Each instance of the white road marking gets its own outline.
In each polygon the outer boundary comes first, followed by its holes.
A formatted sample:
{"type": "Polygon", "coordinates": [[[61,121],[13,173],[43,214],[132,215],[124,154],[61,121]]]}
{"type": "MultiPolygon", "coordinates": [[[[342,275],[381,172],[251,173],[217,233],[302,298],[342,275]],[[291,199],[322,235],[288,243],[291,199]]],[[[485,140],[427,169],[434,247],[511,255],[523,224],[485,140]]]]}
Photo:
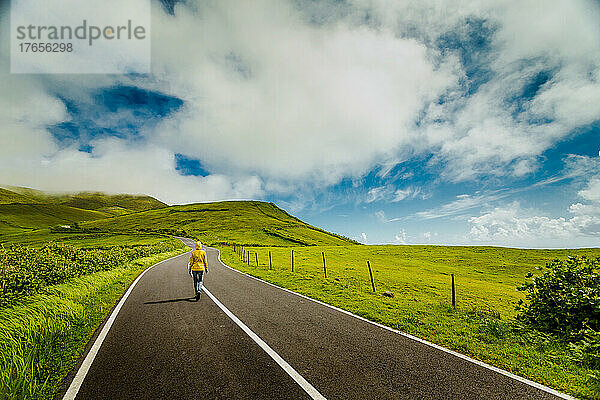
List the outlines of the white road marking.
{"type": "Polygon", "coordinates": [[[248,327],[228,309],[204,286],[203,290],[224,313],[228,316],[251,338],[294,380],[312,399],[319,400],[327,400],[324,396],[319,393],[315,388],[292,367],[277,353],[273,349],[248,327]]]}
{"type": "Polygon", "coordinates": [[[100,348],[115,320],[124,303],[138,282],[143,276],[147,272],[153,268],[163,263],[186,254],[185,252],[181,254],[157,263],[151,266],[142,272],[131,285],[113,311],[91,348],[80,367],[69,387],[62,400],[74,400],[100,348]]]}
{"type": "Polygon", "coordinates": [[[372,321],[342,309],[284,288],[278,286],[240,271],[225,264],[220,257],[220,250],[212,248],[218,252],[218,260],[223,266],[243,275],[292,294],[319,304],[371,324],[395,333],[452,355],[482,367],[493,371],[533,387],[540,390],[564,399],[573,400],[577,400],[573,397],[538,383],[514,374],[508,371],[498,368],[436,344],[406,333],[372,321]]]}

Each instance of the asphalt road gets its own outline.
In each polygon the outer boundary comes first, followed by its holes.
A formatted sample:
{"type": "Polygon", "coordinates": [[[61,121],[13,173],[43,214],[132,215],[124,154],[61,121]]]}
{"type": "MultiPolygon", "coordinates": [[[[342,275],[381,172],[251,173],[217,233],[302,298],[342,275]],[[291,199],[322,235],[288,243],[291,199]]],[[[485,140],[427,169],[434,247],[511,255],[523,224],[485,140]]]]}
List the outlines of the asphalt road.
{"type": "MultiPolygon", "coordinates": [[[[251,278],[225,267],[218,259],[218,251],[208,248],[210,272],[204,279],[209,292],[327,399],[556,399],[560,397],[438,349],[251,278]]],[[[79,389],[76,399],[311,399],[310,395],[205,293],[198,302],[194,301],[192,279],[187,273],[187,253],[149,270],[135,286],[117,316],[79,389]]]]}

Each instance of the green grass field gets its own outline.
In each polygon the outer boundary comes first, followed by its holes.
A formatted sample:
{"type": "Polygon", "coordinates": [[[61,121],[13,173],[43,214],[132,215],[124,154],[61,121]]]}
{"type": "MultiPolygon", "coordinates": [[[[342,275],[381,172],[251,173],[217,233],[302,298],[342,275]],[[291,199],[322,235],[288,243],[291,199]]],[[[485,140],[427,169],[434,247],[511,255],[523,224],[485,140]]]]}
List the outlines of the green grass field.
{"type": "Polygon", "coordinates": [[[316,246],[283,248],[248,247],[250,265],[240,260],[230,247],[222,247],[222,260],[231,266],[275,284],[344,309],[371,320],[431,341],[581,398],[600,398],[600,393],[589,375],[594,373],[571,360],[569,347],[548,337],[517,328],[513,323],[516,302],[525,297],[515,287],[525,281],[525,274],[555,258],[565,258],[572,254],[600,257],[600,249],[564,250],[536,250],[480,247],[414,246],[316,246]],[[451,274],[455,274],[457,309],[451,308],[451,274]],[[366,260],[371,264],[376,290],[373,294],[366,260]],[[327,280],[324,276],[322,253],[326,254],[327,280]],[[291,253],[294,249],[294,273],[291,272],[291,253]],[[394,292],[394,298],[382,296],[385,291],[394,292]],[[269,251],[273,269],[269,270],[269,251]]]}

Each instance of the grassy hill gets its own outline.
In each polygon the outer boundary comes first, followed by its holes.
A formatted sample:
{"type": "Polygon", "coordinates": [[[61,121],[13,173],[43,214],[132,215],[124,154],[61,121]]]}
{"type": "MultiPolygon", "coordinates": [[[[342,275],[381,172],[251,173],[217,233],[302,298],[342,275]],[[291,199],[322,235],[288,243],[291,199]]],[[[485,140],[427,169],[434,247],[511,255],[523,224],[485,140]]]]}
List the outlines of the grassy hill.
{"type": "Polygon", "coordinates": [[[167,206],[167,205],[149,196],[117,195],[108,195],[101,193],[80,193],[75,195],[66,195],[62,197],[61,204],[83,209],[93,210],[97,210],[112,214],[120,215],[126,213],[162,208],[167,206]]]}
{"type": "Polygon", "coordinates": [[[33,199],[30,197],[7,189],[0,188],[0,204],[23,203],[33,202],[33,199]]]}
{"type": "Polygon", "coordinates": [[[105,218],[109,215],[100,211],[86,210],[58,204],[33,204],[13,203],[11,204],[0,204],[0,222],[13,229],[24,230],[33,230],[45,227],[64,224],[71,224],[77,222],[105,218]]]}
{"type": "Polygon", "coordinates": [[[174,206],[85,223],[80,226],[84,228],[93,228],[103,231],[124,231],[133,232],[137,231],[173,233],[196,237],[208,244],[235,243],[248,245],[269,246],[312,245],[344,245],[356,243],[348,239],[325,231],[310,225],[289,214],[272,203],[253,201],[227,201],[221,202],[174,206]]]}
{"type": "Polygon", "coordinates": [[[0,187],[0,242],[15,241],[22,241],[25,236],[36,236],[47,237],[49,233],[49,228],[64,225],[73,225],[80,222],[107,218],[115,216],[133,213],[144,210],[167,207],[167,205],[149,196],[125,195],[109,195],[101,193],[55,194],[47,193],[33,189],[10,186],[0,187]]]}
{"type": "Polygon", "coordinates": [[[271,203],[255,201],[233,201],[173,206],[169,206],[149,196],[111,195],[100,193],[50,194],[33,189],[6,186],[0,189],[0,242],[13,242],[36,244],[51,240],[65,240],[77,236],[76,242],[80,243],[88,235],[96,244],[99,240],[123,242],[125,235],[135,236],[136,243],[141,240],[140,234],[176,234],[199,238],[206,243],[235,243],[249,245],[275,246],[306,245],[336,245],[355,244],[351,240],[325,231],[310,225],[289,214],[271,203]],[[57,233],[51,233],[49,229],[67,225],[72,227],[57,233]],[[72,229],[77,223],[82,229],[72,229]],[[102,234],[107,237],[99,239],[102,234]],[[116,232],[118,238],[113,237],[116,232]]]}
{"type": "Polygon", "coordinates": [[[81,209],[102,211],[112,215],[119,215],[127,213],[160,208],[168,206],[166,204],[152,197],[144,195],[133,195],[121,194],[111,195],[99,192],[84,192],[72,194],[56,194],[43,192],[35,189],[11,186],[6,186],[0,189],[0,204],[20,203],[35,204],[58,204],[81,209]]]}

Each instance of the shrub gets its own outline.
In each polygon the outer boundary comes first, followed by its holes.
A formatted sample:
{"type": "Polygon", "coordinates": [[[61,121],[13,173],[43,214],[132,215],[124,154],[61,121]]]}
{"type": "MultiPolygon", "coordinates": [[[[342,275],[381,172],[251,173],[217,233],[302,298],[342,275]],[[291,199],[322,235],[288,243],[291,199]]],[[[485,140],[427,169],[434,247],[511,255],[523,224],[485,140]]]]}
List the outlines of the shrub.
{"type": "Polygon", "coordinates": [[[517,307],[518,314],[517,318],[531,327],[540,331],[569,337],[573,340],[580,340],[586,330],[600,331],[600,277],[599,272],[600,258],[593,260],[582,257],[570,257],[565,261],[555,260],[540,269],[544,272],[535,278],[531,273],[526,276],[532,279],[521,286],[517,289],[526,292],[526,302],[520,301],[517,307]]]}
{"type": "Polygon", "coordinates": [[[172,241],[151,245],[130,247],[118,246],[105,249],[80,249],[75,247],[51,243],[45,245],[40,249],[33,249],[15,245],[8,248],[0,247],[0,306],[6,306],[25,296],[37,292],[43,287],[62,283],[72,278],[100,271],[107,271],[123,265],[140,258],[160,253],[175,250],[181,246],[178,242],[172,241]]]}

